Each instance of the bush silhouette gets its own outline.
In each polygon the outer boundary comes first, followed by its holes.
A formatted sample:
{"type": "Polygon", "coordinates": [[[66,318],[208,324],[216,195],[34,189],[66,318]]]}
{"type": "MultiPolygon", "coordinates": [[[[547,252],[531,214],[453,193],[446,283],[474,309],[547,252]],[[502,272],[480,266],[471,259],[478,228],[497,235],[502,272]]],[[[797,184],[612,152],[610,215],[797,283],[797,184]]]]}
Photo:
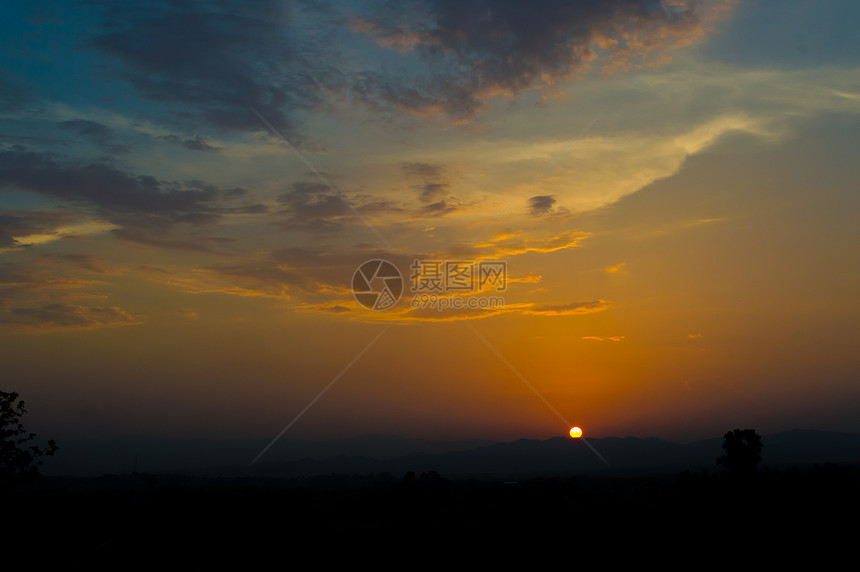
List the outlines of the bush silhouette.
{"type": "Polygon", "coordinates": [[[52,456],[58,448],[53,440],[48,441],[48,447],[44,449],[35,445],[26,444],[37,436],[33,433],[28,433],[21,422],[21,418],[26,412],[24,401],[18,400],[18,393],[0,391],[0,485],[5,486],[17,484],[31,480],[39,475],[38,467],[43,462],[39,459],[44,456],[52,456]]]}
{"type": "Polygon", "coordinates": [[[717,458],[717,463],[735,473],[742,474],[754,472],[758,463],[762,460],[761,454],[762,446],[761,437],[752,429],[736,429],[725,434],[722,447],[726,454],[717,458]]]}

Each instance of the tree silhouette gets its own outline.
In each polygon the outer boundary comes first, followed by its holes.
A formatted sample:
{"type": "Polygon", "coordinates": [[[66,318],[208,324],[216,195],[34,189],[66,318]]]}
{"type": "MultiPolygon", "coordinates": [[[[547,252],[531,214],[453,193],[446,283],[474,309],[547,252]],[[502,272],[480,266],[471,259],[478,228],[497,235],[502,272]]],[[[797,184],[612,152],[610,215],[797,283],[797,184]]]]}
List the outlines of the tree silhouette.
{"type": "Polygon", "coordinates": [[[717,458],[717,463],[728,469],[734,473],[743,474],[754,472],[757,464],[762,460],[761,453],[762,448],[761,437],[752,429],[736,429],[725,434],[722,447],[726,454],[717,458]]]}
{"type": "Polygon", "coordinates": [[[0,391],[0,484],[5,486],[28,481],[39,475],[38,466],[42,464],[41,457],[46,456],[53,456],[58,447],[53,440],[48,441],[48,447],[44,449],[35,445],[26,444],[37,436],[33,433],[28,433],[21,422],[21,418],[26,412],[24,401],[18,400],[18,393],[0,391]]]}

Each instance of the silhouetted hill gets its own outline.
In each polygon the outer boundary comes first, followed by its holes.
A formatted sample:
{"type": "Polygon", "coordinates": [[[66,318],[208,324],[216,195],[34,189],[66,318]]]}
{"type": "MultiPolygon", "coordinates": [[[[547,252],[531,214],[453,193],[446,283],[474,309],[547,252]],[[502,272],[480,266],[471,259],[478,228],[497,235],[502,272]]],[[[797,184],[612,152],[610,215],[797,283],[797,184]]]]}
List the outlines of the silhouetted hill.
{"type": "MultiPolygon", "coordinates": [[[[608,467],[580,440],[558,437],[543,440],[524,439],[509,443],[489,443],[485,441],[439,442],[375,435],[355,438],[325,442],[283,440],[275,445],[258,464],[250,466],[250,460],[268,443],[248,441],[240,442],[192,440],[178,441],[137,438],[104,438],[64,444],[60,454],[45,465],[45,474],[89,476],[108,473],[119,474],[137,471],[154,473],[179,472],[189,475],[291,477],[319,475],[388,473],[396,475],[434,471],[446,476],[464,478],[470,477],[521,478],[532,476],[586,474],[594,475],[668,473],[684,470],[720,470],[715,461],[722,453],[722,436],[683,445],[654,438],[612,437],[588,440],[608,460],[608,467]]],[[[806,430],[794,430],[764,436],[763,465],[774,467],[830,462],[860,464],[860,435],[806,430]]]]}
{"type": "MultiPolygon", "coordinates": [[[[251,460],[268,444],[269,440],[230,440],[172,439],[135,436],[109,436],[92,438],[60,440],[61,451],[44,466],[42,472],[48,475],[96,476],[104,474],[124,474],[134,472],[164,473],[173,472],[205,473],[207,468],[229,466],[247,467],[251,460]]],[[[434,441],[383,435],[367,435],[357,437],[328,441],[317,441],[281,439],[268,450],[264,458],[266,462],[293,462],[308,458],[329,459],[340,457],[364,457],[383,460],[418,452],[430,454],[472,449],[492,443],[486,440],[434,441]]]]}
{"type": "MultiPolygon", "coordinates": [[[[397,475],[412,471],[417,473],[435,471],[445,476],[464,478],[472,477],[523,478],[534,476],[587,474],[602,475],[671,473],[683,470],[719,470],[715,459],[723,454],[721,437],[684,444],[673,443],[654,438],[612,437],[588,441],[608,460],[608,467],[581,441],[558,437],[545,440],[524,439],[509,443],[500,443],[464,450],[433,454],[415,453],[384,460],[361,456],[341,456],[330,458],[307,458],[290,462],[262,462],[252,467],[245,465],[211,469],[208,473],[229,476],[254,475],[276,477],[290,477],[333,474],[364,474],[385,472],[397,475]]],[[[860,464],[860,435],[815,431],[796,430],[764,436],[763,466],[807,465],[826,462],[860,464]]]]}
{"type": "Polygon", "coordinates": [[[446,476],[466,478],[471,477],[522,478],[532,476],[559,474],[602,474],[630,472],[680,470],[694,466],[714,468],[715,459],[720,453],[720,440],[711,441],[708,446],[692,447],[655,439],[619,438],[591,439],[591,444],[609,461],[610,467],[603,463],[583,442],[561,437],[546,440],[524,439],[509,443],[500,443],[468,450],[434,454],[417,453],[382,461],[372,459],[343,456],[329,459],[305,459],[293,462],[262,462],[256,467],[226,467],[216,472],[233,476],[253,474],[267,476],[303,476],[317,474],[344,474],[371,472],[388,472],[394,474],[435,471],[446,476]]]}
{"type": "MultiPolygon", "coordinates": [[[[568,556],[576,546],[602,546],[601,553],[644,540],[642,546],[663,547],[667,538],[684,547],[703,539],[722,552],[727,525],[741,524],[740,534],[767,532],[797,544],[810,541],[809,529],[821,538],[849,548],[851,529],[833,515],[856,510],[860,460],[860,436],[816,431],[791,431],[763,436],[766,470],[740,475],[718,469],[715,460],[721,453],[721,437],[685,444],[630,437],[589,440],[613,464],[607,468],[582,441],[560,438],[482,445],[465,450],[398,455],[388,458],[353,455],[266,462],[168,474],[116,474],[93,478],[48,477],[0,494],[5,509],[16,521],[6,536],[9,546],[34,552],[47,546],[64,554],[157,554],[168,558],[178,552],[222,554],[225,549],[245,556],[263,547],[320,553],[333,550],[351,557],[383,542],[400,547],[412,542],[416,553],[428,549],[427,539],[461,540],[472,547],[546,546],[563,548],[568,556]],[[570,529],[576,532],[576,544],[571,542],[570,529]]],[[[371,438],[363,445],[361,438],[345,446],[392,451],[389,440],[371,438]]]]}
{"type": "Polygon", "coordinates": [[[860,464],[860,435],[810,430],[791,430],[764,437],[763,463],[772,465],[803,464],[832,462],[860,464]]]}

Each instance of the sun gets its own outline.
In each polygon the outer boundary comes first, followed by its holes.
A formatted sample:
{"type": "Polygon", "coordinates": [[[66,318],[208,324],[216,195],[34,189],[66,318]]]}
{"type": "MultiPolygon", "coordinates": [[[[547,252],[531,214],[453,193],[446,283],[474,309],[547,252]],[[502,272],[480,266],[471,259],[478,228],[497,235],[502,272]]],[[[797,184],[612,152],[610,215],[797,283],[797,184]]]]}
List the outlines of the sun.
{"type": "Polygon", "coordinates": [[[575,426],[571,428],[569,433],[572,438],[580,438],[583,434],[583,430],[579,427],[575,426]]]}

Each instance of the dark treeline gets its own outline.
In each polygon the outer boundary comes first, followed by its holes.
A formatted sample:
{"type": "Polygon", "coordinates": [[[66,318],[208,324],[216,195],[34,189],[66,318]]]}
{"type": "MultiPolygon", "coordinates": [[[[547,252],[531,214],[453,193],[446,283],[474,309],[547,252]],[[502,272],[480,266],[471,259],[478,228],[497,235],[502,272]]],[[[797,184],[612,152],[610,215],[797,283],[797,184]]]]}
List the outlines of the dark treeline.
{"type": "Polygon", "coordinates": [[[621,540],[649,540],[665,542],[713,540],[717,547],[719,535],[744,534],[779,534],[783,541],[813,532],[839,535],[838,516],[853,514],[859,506],[860,474],[853,466],[825,464],[803,469],[761,470],[745,476],[723,472],[684,473],[665,477],[576,477],[531,479],[518,482],[446,479],[435,473],[334,476],[298,479],[241,478],[235,479],[136,474],[95,478],[42,478],[32,484],[3,493],[4,541],[16,546],[47,546],[70,553],[145,553],[196,550],[247,550],[289,546],[305,549],[389,542],[419,544],[430,539],[471,545],[534,542],[565,545],[584,542],[603,547],[621,540]]]}

